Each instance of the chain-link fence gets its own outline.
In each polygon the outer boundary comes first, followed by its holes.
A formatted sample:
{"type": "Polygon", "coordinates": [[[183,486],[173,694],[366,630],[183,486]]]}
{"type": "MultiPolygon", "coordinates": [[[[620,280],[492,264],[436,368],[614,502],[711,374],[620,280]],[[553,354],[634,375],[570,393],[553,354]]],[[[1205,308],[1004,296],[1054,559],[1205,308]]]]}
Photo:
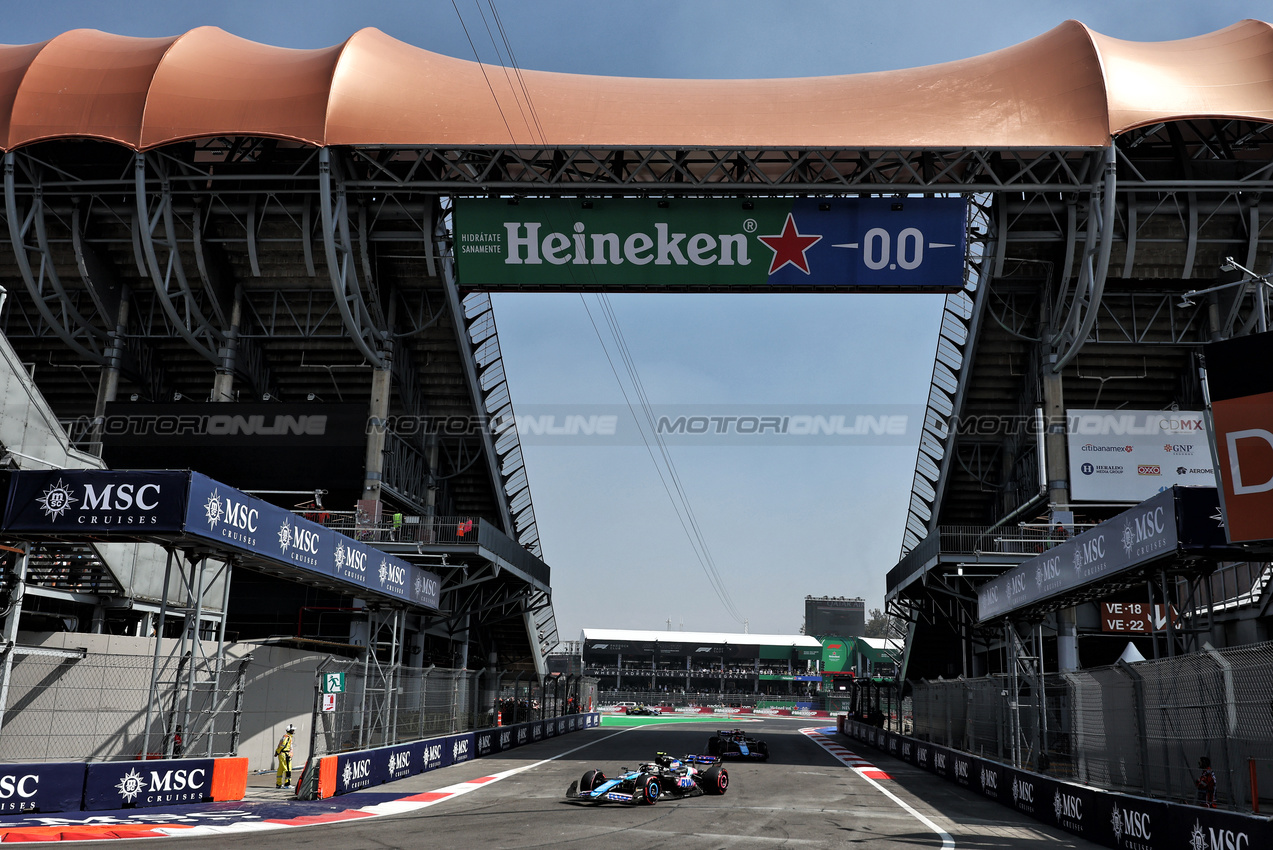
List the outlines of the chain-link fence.
{"type": "Polygon", "coordinates": [[[218,672],[207,659],[196,658],[192,670],[189,657],[163,656],[159,660],[155,701],[149,700],[153,658],[144,656],[47,651],[14,656],[0,739],[0,762],[114,760],[168,757],[200,757],[233,755],[237,752],[244,674],[251,657],[233,662],[218,672]],[[152,706],[149,735],[145,734],[148,703],[152,706]]]}
{"type": "Polygon", "coordinates": [[[596,681],[575,676],[538,678],[528,673],[440,668],[383,667],[359,660],[328,658],[317,665],[314,721],[310,754],[315,757],[413,741],[453,733],[586,711],[596,700],[596,681]],[[326,689],[330,674],[345,674],[326,689]],[[323,693],[339,686],[340,692],[323,693]]]}
{"type": "Polygon", "coordinates": [[[1245,809],[1273,794],[1273,642],[1243,647],[1046,676],[1041,696],[1019,683],[1015,691],[1008,676],[918,682],[913,685],[914,734],[920,738],[1110,790],[1171,799],[1194,800],[1200,759],[1207,758],[1216,774],[1220,804],[1245,809]]]}

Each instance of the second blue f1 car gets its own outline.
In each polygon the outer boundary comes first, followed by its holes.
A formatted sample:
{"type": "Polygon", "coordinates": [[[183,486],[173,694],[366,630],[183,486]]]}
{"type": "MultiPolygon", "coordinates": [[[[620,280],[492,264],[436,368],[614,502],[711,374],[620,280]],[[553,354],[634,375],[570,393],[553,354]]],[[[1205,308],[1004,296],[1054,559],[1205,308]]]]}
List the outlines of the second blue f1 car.
{"type": "Polygon", "coordinates": [[[769,757],[769,748],[766,742],[747,736],[740,728],[731,730],[719,730],[708,740],[708,752],[723,759],[747,759],[767,761],[769,757]]]}
{"type": "Polygon", "coordinates": [[[654,762],[643,764],[635,771],[622,768],[618,776],[611,779],[598,770],[587,770],[579,782],[571,784],[566,796],[572,800],[595,802],[616,802],[632,804],[654,804],[664,796],[676,798],[725,793],[729,784],[728,772],[719,758],[702,755],[690,755],[677,759],[665,753],[658,753],[654,762]]]}

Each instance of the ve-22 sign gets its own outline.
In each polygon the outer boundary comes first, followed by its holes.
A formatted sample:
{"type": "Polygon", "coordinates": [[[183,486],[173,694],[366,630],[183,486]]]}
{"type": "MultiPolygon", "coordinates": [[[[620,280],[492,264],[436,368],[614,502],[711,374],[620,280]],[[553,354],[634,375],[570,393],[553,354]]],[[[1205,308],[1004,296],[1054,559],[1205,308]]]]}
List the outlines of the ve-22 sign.
{"type": "Polygon", "coordinates": [[[563,291],[635,290],[652,291],[949,292],[963,286],[967,205],[963,198],[638,199],[459,199],[454,221],[459,284],[466,289],[514,289],[563,291]]]}

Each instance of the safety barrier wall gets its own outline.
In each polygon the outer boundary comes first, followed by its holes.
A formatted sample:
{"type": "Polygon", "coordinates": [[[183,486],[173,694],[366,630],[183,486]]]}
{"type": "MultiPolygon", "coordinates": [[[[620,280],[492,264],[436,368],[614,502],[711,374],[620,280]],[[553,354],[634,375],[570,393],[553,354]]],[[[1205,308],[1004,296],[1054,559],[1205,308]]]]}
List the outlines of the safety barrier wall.
{"type": "Polygon", "coordinates": [[[1054,779],[949,748],[917,740],[842,717],[837,724],[843,734],[1048,824],[1116,850],[1256,850],[1273,847],[1273,821],[1262,817],[1116,793],[1054,779]]]}
{"type": "Polygon", "coordinates": [[[36,813],[81,810],[112,810],[167,805],[178,803],[242,800],[246,792],[248,759],[244,758],[152,760],[129,762],[0,764],[0,812],[36,813]]]}
{"type": "Polygon", "coordinates": [[[530,743],[600,725],[600,713],[594,712],[553,718],[450,735],[399,745],[319,757],[316,774],[310,774],[314,759],[307,763],[298,786],[298,797],[305,799],[322,799],[349,793],[422,773],[509,750],[530,743]]]}

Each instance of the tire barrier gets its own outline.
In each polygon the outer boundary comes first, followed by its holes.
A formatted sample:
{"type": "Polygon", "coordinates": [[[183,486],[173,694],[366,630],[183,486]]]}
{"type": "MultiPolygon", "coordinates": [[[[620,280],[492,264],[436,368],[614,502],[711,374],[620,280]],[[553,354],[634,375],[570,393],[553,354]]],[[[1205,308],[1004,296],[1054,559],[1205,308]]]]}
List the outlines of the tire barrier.
{"type": "Polygon", "coordinates": [[[38,813],[83,810],[96,811],[161,806],[177,803],[233,801],[243,799],[246,793],[248,758],[218,758],[85,763],[33,763],[0,765],[0,812],[38,813]]]}
{"type": "Polygon", "coordinates": [[[842,717],[838,724],[840,733],[1048,824],[1115,850],[1256,850],[1273,846],[1273,822],[1268,818],[1116,793],[1060,780],[901,735],[842,717]]]}
{"type": "Polygon", "coordinates": [[[349,793],[477,758],[492,755],[549,738],[600,725],[600,712],[593,712],[456,734],[398,745],[320,757],[315,772],[310,772],[313,760],[308,761],[297,784],[297,798],[302,799],[322,799],[349,793]]]}

